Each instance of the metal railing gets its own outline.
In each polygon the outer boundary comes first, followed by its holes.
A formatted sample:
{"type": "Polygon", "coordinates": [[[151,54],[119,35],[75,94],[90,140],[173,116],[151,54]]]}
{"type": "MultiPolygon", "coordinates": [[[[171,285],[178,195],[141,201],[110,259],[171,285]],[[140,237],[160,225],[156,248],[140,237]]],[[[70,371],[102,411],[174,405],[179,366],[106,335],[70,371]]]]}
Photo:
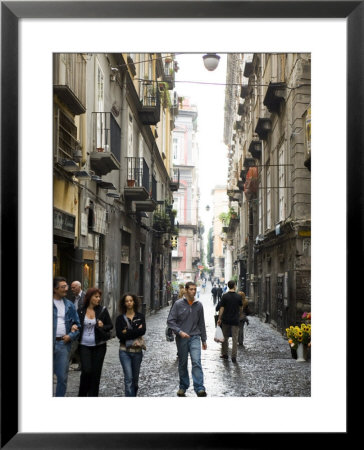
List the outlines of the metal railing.
{"type": "Polygon", "coordinates": [[[54,55],[53,85],[69,86],[68,87],[85,107],[86,104],[86,62],[80,53],[59,53],[54,55]]]}
{"type": "Polygon", "coordinates": [[[126,157],[127,163],[127,185],[133,187],[144,187],[150,193],[150,185],[149,168],[144,158],[140,157],[126,157]]]}
{"type": "Polygon", "coordinates": [[[110,112],[92,112],[93,136],[93,151],[102,152],[112,152],[118,161],[120,161],[121,147],[121,130],[118,124],[110,112]]]}
{"type": "Polygon", "coordinates": [[[61,109],[58,109],[56,113],[56,122],[55,126],[56,134],[56,144],[55,148],[56,152],[56,157],[57,161],[64,159],[73,159],[79,144],[77,140],[77,128],[73,122],[65,115],[61,109]]]}

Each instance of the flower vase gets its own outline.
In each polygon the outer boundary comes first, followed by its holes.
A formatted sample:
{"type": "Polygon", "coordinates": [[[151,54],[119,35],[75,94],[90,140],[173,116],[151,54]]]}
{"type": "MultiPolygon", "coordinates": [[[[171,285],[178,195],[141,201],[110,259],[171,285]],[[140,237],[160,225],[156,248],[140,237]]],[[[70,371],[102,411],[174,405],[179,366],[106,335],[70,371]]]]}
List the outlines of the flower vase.
{"type": "Polygon", "coordinates": [[[297,349],[297,362],[305,362],[307,359],[307,348],[301,343],[299,343],[297,349]]]}

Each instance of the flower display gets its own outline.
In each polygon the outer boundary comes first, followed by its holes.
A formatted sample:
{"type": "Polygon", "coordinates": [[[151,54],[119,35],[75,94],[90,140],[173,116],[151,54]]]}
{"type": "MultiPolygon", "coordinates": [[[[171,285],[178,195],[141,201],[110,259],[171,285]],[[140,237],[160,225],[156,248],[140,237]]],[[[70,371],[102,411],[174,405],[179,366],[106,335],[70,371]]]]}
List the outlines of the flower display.
{"type": "Polygon", "coordinates": [[[311,323],[311,313],[309,312],[304,312],[302,316],[302,318],[305,322],[306,323],[311,323]]]}
{"type": "Polygon", "coordinates": [[[297,349],[299,342],[305,345],[310,346],[311,340],[311,324],[302,323],[301,326],[291,326],[286,329],[286,333],[288,340],[289,345],[293,348],[297,349]]]}

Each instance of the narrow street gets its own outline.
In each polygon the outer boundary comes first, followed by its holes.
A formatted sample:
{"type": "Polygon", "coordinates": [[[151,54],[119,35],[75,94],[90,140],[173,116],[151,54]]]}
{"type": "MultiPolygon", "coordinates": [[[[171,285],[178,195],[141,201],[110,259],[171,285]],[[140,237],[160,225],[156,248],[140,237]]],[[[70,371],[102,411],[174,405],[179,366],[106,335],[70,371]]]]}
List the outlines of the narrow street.
{"type": "MultiPolygon", "coordinates": [[[[205,379],[204,383],[209,397],[307,397],[311,395],[311,362],[298,362],[292,358],[287,340],[269,325],[262,322],[255,316],[250,316],[245,339],[245,348],[239,346],[238,351],[237,364],[233,364],[230,360],[219,359],[221,345],[214,341],[215,326],[214,321],[215,308],[211,296],[211,284],[207,283],[206,291],[199,296],[203,303],[208,338],[206,351],[202,351],[202,363],[205,379]]],[[[166,319],[170,308],[165,308],[146,318],[147,330],[145,337],[147,345],[141,368],[138,396],[143,397],[175,397],[178,389],[178,362],[175,342],[167,342],[165,338],[166,319]]],[[[124,387],[123,374],[118,355],[119,340],[114,338],[109,341],[102,374],[99,395],[103,397],[115,397],[124,396],[124,387]]],[[[69,373],[67,396],[77,397],[80,373],[71,369],[69,373]]],[[[195,397],[191,381],[191,385],[186,395],[195,397]]],[[[229,339],[229,352],[231,352],[231,339],[229,339]]]]}

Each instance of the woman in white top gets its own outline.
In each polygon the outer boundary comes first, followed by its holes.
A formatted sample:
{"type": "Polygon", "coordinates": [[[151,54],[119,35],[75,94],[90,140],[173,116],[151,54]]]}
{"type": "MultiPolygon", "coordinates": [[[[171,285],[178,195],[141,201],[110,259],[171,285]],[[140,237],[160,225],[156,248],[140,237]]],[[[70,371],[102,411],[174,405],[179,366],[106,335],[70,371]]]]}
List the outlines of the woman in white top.
{"type": "Polygon", "coordinates": [[[78,313],[80,319],[81,327],[79,342],[79,349],[81,364],[81,370],[79,392],[78,397],[97,397],[98,393],[103,363],[106,352],[106,342],[110,337],[110,331],[113,327],[107,308],[100,305],[101,299],[101,291],[97,288],[89,288],[86,293],[83,305],[79,306],[78,313]]]}

